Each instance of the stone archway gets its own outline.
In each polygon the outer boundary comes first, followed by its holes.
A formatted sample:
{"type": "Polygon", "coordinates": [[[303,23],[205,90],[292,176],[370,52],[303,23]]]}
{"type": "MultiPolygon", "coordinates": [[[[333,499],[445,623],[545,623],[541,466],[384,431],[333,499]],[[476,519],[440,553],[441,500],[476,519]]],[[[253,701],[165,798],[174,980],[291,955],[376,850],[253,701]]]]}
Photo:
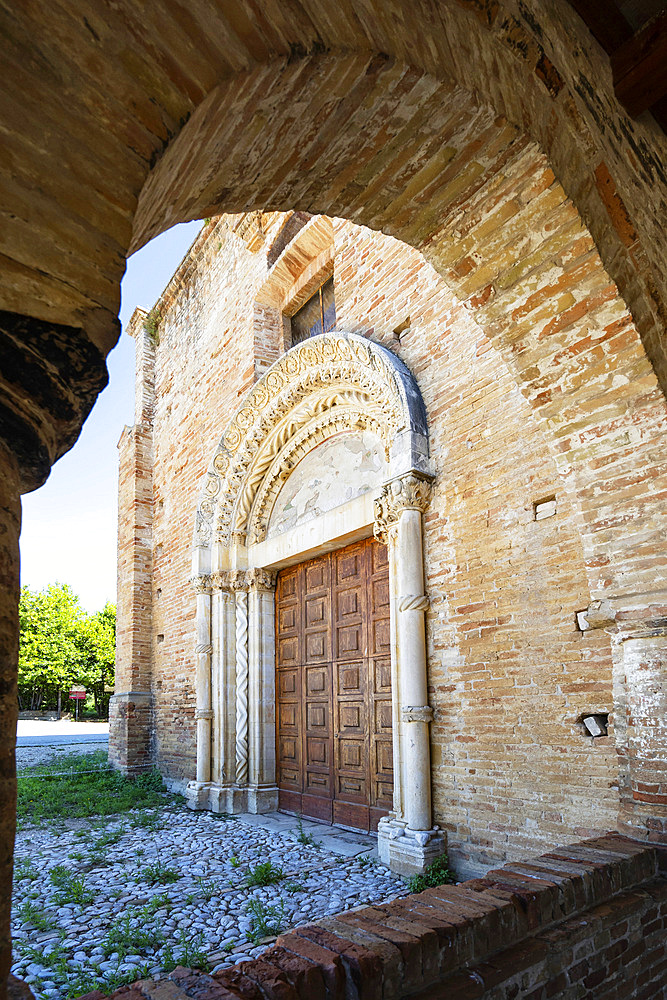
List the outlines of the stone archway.
{"type": "Polygon", "coordinates": [[[289,350],[251,389],[223,435],[212,458],[196,517],[193,564],[196,595],[197,776],[186,792],[191,808],[259,812],[276,808],[274,589],[276,570],[373,533],[388,546],[394,764],[394,810],[379,826],[380,855],[397,871],[420,871],[444,849],[444,835],[432,825],[429,725],[433,715],[428,704],[424,620],[428,600],[424,593],[422,514],[427,506],[434,472],[429,456],[425,409],[414,377],[390,351],[357,335],[338,332],[314,338],[289,350]],[[324,494],[317,518],[305,513],[288,531],[274,514],[297,466],[327,445],[334,453],[364,436],[376,450],[375,465],[364,481],[355,473],[324,494]]]}

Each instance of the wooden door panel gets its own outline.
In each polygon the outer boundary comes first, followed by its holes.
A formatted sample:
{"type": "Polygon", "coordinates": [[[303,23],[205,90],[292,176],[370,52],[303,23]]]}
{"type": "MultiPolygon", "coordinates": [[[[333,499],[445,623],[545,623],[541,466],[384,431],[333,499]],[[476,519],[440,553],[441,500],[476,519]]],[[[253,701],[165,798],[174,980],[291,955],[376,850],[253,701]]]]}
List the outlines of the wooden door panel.
{"type": "Polygon", "coordinates": [[[370,539],[281,572],[278,577],[276,615],[278,704],[277,709],[279,808],[358,829],[376,829],[379,818],[391,807],[393,792],[391,726],[391,689],[388,564],[386,548],[370,539]]]}
{"type": "Polygon", "coordinates": [[[300,647],[299,638],[295,636],[289,636],[285,638],[279,636],[277,643],[278,662],[284,665],[292,664],[297,665],[300,663],[299,647],[300,647]]]}
{"type": "Polygon", "coordinates": [[[389,618],[372,621],[370,624],[371,633],[370,654],[376,656],[389,655],[390,649],[390,623],[389,618]]]}
{"type": "Polygon", "coordinates": [[[337,683],[336,686],[336,695],[339,697],[363,697],[366,689],[365,678],[365,664],[363,660],[348,661],[338,662],[335,666],[334,671],[337,683]]]}

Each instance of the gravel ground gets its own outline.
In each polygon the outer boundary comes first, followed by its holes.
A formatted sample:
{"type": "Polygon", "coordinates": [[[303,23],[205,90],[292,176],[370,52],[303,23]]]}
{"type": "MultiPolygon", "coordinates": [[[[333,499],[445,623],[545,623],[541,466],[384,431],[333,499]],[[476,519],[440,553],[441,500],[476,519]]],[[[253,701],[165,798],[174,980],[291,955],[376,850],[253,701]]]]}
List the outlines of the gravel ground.
{"type": "Polygon", "coordinates": [[[16,746],[16,764],[17,770],[47,763],[52,764],[57,760],[58,756],[66,756],[76,754],[86,754],[98,751],[102,749],[106,750],[107,744],[99,741],[81,742],[58,745],[52,744],[47,744],[40,746],[16,746]]]}
{"type": "Polygon", "coordinates": [[[176,812],[165,809],[153,814],[132,812],[100,821],[70,820],[64,825],[27,829],[17,834],[13,929],[15,944],[14,974],[27,981],[38,999],[74,996],[97,987],[114,988],[124,980],[158,976],[176,964],[196,965],[205,958],[215,971],[261,953],[270,938],[283,929],[365,903],[389,899],[406,893],[405,883],[369,855],[371,840],[341,835],[338,855],[332,828],[303,824],[304,837],[316,843],[299,842],[299,829],[263,829],[259,817],[215,817],[209,813],[193,813],[184,808],[176,812]],[[285,874],[275,885],[247,887],[247,873],[268,860],[285,874]],[[322,832],[323,847],[315,830],[322,832]]]}

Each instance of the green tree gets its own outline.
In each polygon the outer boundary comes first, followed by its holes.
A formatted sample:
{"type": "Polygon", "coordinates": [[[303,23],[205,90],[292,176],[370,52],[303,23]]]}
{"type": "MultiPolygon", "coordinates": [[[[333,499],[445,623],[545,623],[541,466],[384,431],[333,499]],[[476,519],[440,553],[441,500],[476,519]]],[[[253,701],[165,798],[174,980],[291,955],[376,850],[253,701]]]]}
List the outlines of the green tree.
{"type": "Polygon", "coordinates": [[[85,617],[80,626],[81,678],[80,683],[93,693],[96,713],[99,717],[108,715],[109,693],[105,692],[105,687],[111,687],[114,682],[116,615],[116,606],[108,602],[104,608],[95,614],[85,617]]]}
{"type": "Polygon", "coordinates": [[[69,586],[55,583],[38,593],[22,587],[19,609],[20,625],[19,666],[19,700],[21,709],[56,707],[59,691],[67,691],[72,684],[80,684],[93,691],[96,709],[103,710],[108,703],[103,686],[113,683],[113,666],[115,651],[115,607],[109,603],[96,615],[88,615],[80,605],[78,598],[69,586]]]}

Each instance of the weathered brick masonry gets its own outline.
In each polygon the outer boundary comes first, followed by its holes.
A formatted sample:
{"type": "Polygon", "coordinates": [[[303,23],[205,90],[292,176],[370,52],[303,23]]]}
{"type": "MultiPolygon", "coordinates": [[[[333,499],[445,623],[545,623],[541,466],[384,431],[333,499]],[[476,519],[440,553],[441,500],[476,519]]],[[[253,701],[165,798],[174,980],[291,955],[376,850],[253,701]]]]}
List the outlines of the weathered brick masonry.
{"type": "MultiPolygon", "coordinates": [[[[461,863],[488,864],[504,834],[538,844],[542,822],[570,831],[595,811],[583,802],[583,747],[565,733],[575,705],[610,707],[617,764],[612,777],[610,746],[597,742],[589,779],[605,819],[617,797],[617,825],[639,838],[667,837],[664,502],[664,408],[656,387],[667,388],[667,287],[665,111],[659,36],[648,65],[617,58],[647,40],[641,25],[655,5],[513,0],[358,0],[329,5],[318,0],[214,1],[141,5],[124,0],[57,5],[35,2],[3,6],[2,199],[2,472],[7,490],[0,616],[7,635],[0,696],[0,794],[7,830],[0,846],[0,995],[10,962],[9,909],[12,852],[17,605],[18,495],[43,483],[53,462],[71,447],[105,378],[104,358],[118,338],[119,286],[128,253],[176,222],[233,212],[293,210],[345,218],[403,240],[423,253],[499,354],[533,416],[524,422],[518,402],[492,404],[493,353],[475,356],[481,380],[458,406],[468,408],[465,448],[491,461],[473,475],[459,444],[444,456],[468,480],[469,515],[461,515],[459,487],[439,473],[438,498],[449,506],[440,540],[441,508],[431,510],[426,546],[434,603],[429,613],[436,804],[461,863]],[[535,500],[520,477],[536,467],[540,432],[547,460],[529,485],[548,485],[558,513],[532,524],[507,521],[521,503],[535,500]],[[515,785],[508,767],[477,766],[487,749],[492,762],[502,747],[518,775],[517,796],[529,793],[515,830],[487,789],[515,785]],[[560,781],[571,758],[560,806],[535,819],[534,774],[560,781]],[[477,548],[480,529],[493,541],[497,578],[516,573],[520,592],[491,587],[477,548]],[[529,700],[545,686],[544,710],[515,712],[518,661],[529,700]],[[597,625],[576,638],[563,631],[576,596],[582,621],[597,625]],[[489,443],[503,432],[511,459],[497,461],[489,443]],[[490,692],[478,721],[472,707],[473,685],[490,692]],[[474,433],[481,406],[501,426],[474,433]],[[517,622],[543,617],[544,640],[535,621],[514,641],[517,622]],[[493,494],[496,471],[513,508],[493,494]],[[495,831],[490,845],[479,842],[494,822],[512,829],[495,831]],[[544,583],[546,565],[558,569],[555,588],[544,583]],[[633,79],[646,102],[626,100],[633,79]],[[544,565],[533,556],[539,542],[546,548],[544,565]],[[490,816],[482,831],[479,812],[486,802],[490,816]]],[[[173,479],[150,484],[150,421],[139,420],[123,446],[124,504],[136,516],[121,538],[123,569],[134,577],[122,613],[135,616],[120,632],[126,698],[117,715],[127,734],[118,764],[133,767],[150,751],[152,709],[177,698],[184,710],[157,738],[167,768],[185,777],[193,744],[192,662],[187,639],[172,632],[176,609],[185,630],[191,610],[183,539],[191,498],[179,465],[187,456],[194,479],[203,475],[211,448],[192,430],[184,443],[182,409],[192,401],[203,432],[218,430],[218,413],[282,350],[276,306],[258,303],[252,321],[229,303],[216,336],[194,315],[180,369],[200,382],[163,405],[155,427],[171,434],[169,449],[158,439],[162,465],[173,479]],[[264,345],[247,367],[250,342],[264,345]]],[[[207,283],[196,269],[181,276],[186,292],[207,283]]],[[[361,327],[382,327],[382,318],[356,317],[361,327]]],[[[167,390],[168,366],[158,361],[162,390],[167,390]]],[[[397,350],[411,352],[412,326],[397,350]]],[[[220,261],[236,254],[221,238],[220,261]]],[[[422,377],[428,359],[411,356],[422,377]]],[[[216,244],[204,251],[215,266],[216,244]]]]}
{"type": "MultiPolygon", "coordinates": [[[[151,691],[154,728],[113,729],[112,754],[139,761],[154,739],[158,763],[167,777],[180,784],[194,776],[194,597],[190,587],[192,530],[201,483],[214,446],[244,393],[285,348],[281,302],[302,300],[333,270],[338,328],[371,337],[395,351],[415,375],[427,409],[436,480],[425,527],[429,700],[436,713],[431,735],[434,820],[448,832],[450,857],[462,873],[535,852],[556,838],[589,836],[615,826],[625,802],[650,797],[660,765],[660,712],[635,683],[628,699],[618,620],[640,620],[660,609],[663,565],[648,553],[659,524],[664,466],[656,451],[665,411],[627,310],[616,296],[591,243],[552,180],[530,157],[523,165],[526,197],[515,184],[508,202],[512,212],[529,197],[539,204],[519,225],[559,234],[542,266],[533,266],[520,296],[488,291],[465,232],[461,231],[449,266],[459,269],[460,289],[484,314],[484,332],[418,250],[345,221],[298,234],[269,267],[266,254],[285,220],[280,214],[225,217],[207,225],[158,304],[159,342],[154,348],[139,313],[135,318],[139,371],[137,424],[121,440],[121,505],[118,691],[151,691]],[[613,603],[611,627],[579,631],[576,614],[607,594],[613,603]],[[610,714],[609,736],[590,739],[581,723],[583,714],[610,714]],[[556,515],[535,521],[534,503],[555,497],[556,515]],[[632,755],[652,761],[644,789],[632,755]]],[[[477,209],[487,220],[476,235],[492,253],[492,212],[477,209]]],[[[146,711],[146,705],[120,701],[117,712],[146,711]]],[[[466,227],[475,233],[475,210],[466,208],[466,227]]],[[[639,640],[650,673],[651,645],[639,640]]],[[[653,801],[647,810],[659,828],[653,801]]]]}
{"type": "MultiPolygon", "coordinates": [[[[119,1000],[184,1000],[188,997],[210,1000],[340,1000],[351,997],[378,1000],[412,997],[423,1000],[550,1000],[575,1000],[594,996],[599,1000],[663,1000],[667,993],[667,956],[664,945],[667,928],[667,887],[664,852],[613,835],[550,851],[525,863],[509,864],[473,881],[432,889],[377,906],[351,911],[283,934],[260,958],[212,976],[177,968],[167,982],[139,982],[112,994],[119,1000]]],[[[103,1000],[103,993],[93,992],[81,1000],[103,1000]]]]}

